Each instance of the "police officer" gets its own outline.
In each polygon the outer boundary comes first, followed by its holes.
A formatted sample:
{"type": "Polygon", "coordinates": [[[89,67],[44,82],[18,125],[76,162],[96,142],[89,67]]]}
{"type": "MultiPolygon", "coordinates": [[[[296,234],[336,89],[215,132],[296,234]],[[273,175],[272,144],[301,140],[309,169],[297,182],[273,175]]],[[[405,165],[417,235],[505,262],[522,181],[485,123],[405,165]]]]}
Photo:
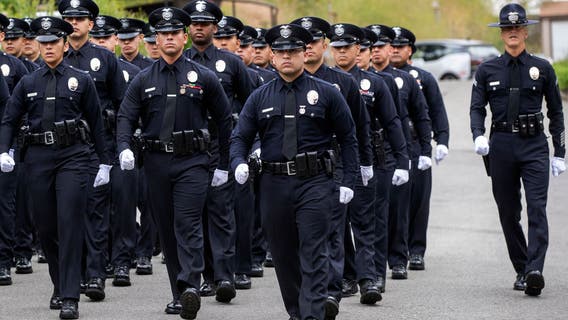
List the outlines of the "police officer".
{"type": "MultiPolygon", "coordinates": [[[[30,30],[24,34],[24,42],[22,52],[22,56],[35,63],[41,65],[42,61],[40,56],[39,47],[39,43],[35,39],[35,34],[30,30]]],[[[32,19],[26,16],[23,20],[30,26],[32,19]]]]}
{"type": "Polygon", "coordinates": [[[554,177],[565,171],[565,132],[561,98],[555,73],[551,65],[545,60],[527,53],[525,42],[528,36],[527,26],[538,22],[527,18],[525,9],[520,4],[507,4],[500,10],[499,21],[488,26],[501,28],[501,36],[505,49],[503,54],[482,64],[476,72],[472,90],[472,96],[470,109],[471,127],[475,145],[475,152],[488,158],[488,173],[491,177],[493,193],[499,212],[499,216],[510,258],[517,275],[514,285],[514,290],[524,290],[526,295],[539,296],[545,285],[542,273],[548,242],[548,226],[546,214],[547,193],[549,182],[549,162],[554,177]],[[547,103],[550,132],[554,149],[553,158],[549,161],[549,149],[543,123],[542,102],[544,96],[547,103]],[[528,226],[528,240],[524,236],[520,222],[522,209],[521,202],[521,180],[527,204],[528,226]],[[489,104],[492,115],[491,131],[489,141],[484,137],[485,129],[486,104],[489,104]]]}
{"type": "Polygon", "coordinates": [[[30,27],[24,20],[15,18],[9,18],[9,25],[6,27],[4,39],[2,41],[2,47],[5,52],[15,57],[20,59],[24,64],[29,73],[40,67],[35,63],[22,56],[22,52],[24,44],[24,38],[25,34],[29,32],[30,27]]]}
{"type": "Polygon", "coordinates": [[[245,64],[248,68],[254,70],[260,77],[263,84],[277,77],[277,73],[260,67],[253,63],[254,55],[254,48],[252,45],[255,40],[257,35],[257,31],[253,27],[249,26],[244,26],[242,30],[239,34],[239,47],[236,52],[241,58],[245,64]]]}
{"type": "MultiPolygon", "coordinates": [[[[233,282],[235,243],[234,190],[233,178],[229,176],[229,172],[217,169],[217,153],[214,148],[216,143],[214,139],[211,162],[212,182],[204,212],[204,222],[207,226],[205,233],[206,242],[210,243],[212,260],[210,264],[206,258],[206,269],[203,275],[204,283],[201,293],[206,296],[215,294],[218,301],[229,302],[236,294],[233,282]]],[[[238,56],[225,50],[218,49],[213,44],[213,36],[217,30],[217,24],[223,17],[222,10],[212,2],[200,0],[188,3],[183,9],[191,16],[191,23],[189,31],[193,46],[185,51],[186,57],[203,65],[215,72],[232,106],[232,115],[236,118],[253,89],[253,85],[245,65],[238,56]]],[[[206,257],[208,256],[208,246],[206,246],[206,257]]],[[[212,127],[213,137],[216,130],[212,127]]]]}
{"type": "MultiPolygon", "coordinates": [[[[416,49],[414,43],[416,38],[410,30],[400,27],[393,27],[396,36],[391,45],[393,49],[390,62],[393,66],[407,72],[415,78],[421,88],[427,103],[433,134],[433,138],[437,143],[433,157],[437,164],[448,155],[449,131],[448,119],[442,96],[436,80],[429,72],[411,65],[408,63],[416,49]]],[[[409,259],[400,259],[388,261],[393,273],[393,278],[403,279],[407,278],[407,261],[411,270],[421,270],[425,268],[424,255],[426,248],[426,240],[432,183],[432,173],[430,169],[413,171],[409,215],[409,224],[408,245],[409,259]]]]}
{"type": "Polygon", "coordinates": [[[117,33],[118,39],[118,43],[121,49],[121,58],[135,65],[141,69],[145,68],[152,64],[153,61],[149,58],[139,53],[139,45],[143,38],[143,34],[142,34],[145,23],[141,20],[129,18],[120,18],[121,26],[117,33]]]}
{"type": "MultiPolygon", "coordinates": [[[[10,172],[8,173],[0,172],[0,192],[2,195],[0,198],[0,221],[3,221],[0,225],[0,285],[12,285],[11,268],[13,264],[13,253],[14,235],[13,233],[15,217],[15,212],[16,172],[10,172]]],[[[10,96],[8,88],[3,76],[0,76],[0,115],[3,116],[7,102],[10,96]]],[[[15,150],[11,149],[8,153],[13,154],[15,150]]]]}
{"type": "Polygon", "coordinates": [[[199,285],[200,275],[203,270],[203,237],[201,216],[207,193],[209,160],[208,149],[210,138],[207,116],[208,112],[217,126],[220,155],[219,169],[228,171],[228,158],[229,138],[231,130],[230,106],[216,75],[212,71],[183,56],[183,47],[188,38],[184,28],[190,24],[190,18],[184,11],[171,7],[153,10],[148,19],[157,31],[156,39],[162,55],[160,60],[141,72],[129,87],[118,116],[118,138],[121,168],[131,170],[135,167],[131,143],[132,134],[139,118],[143,117],[142,138],[145,142],[144,164],[149,190],[149,197],[163,246],[174,303],[179,299],[181,318],[194,319],[200,307],[199,285]]]}
{"type": "MultiPolygon", "coordinates": [[[[0,70],[6,81],[11,94],[16,85],[22,77],[28,73],[28,71],[24,63],[17,58],[5,52],[0,51],[0,70]]],[[[6,28],[11,24],[7,17],[0,13],[0,41],[4,40],[6,28]]]]}
{"type": "Polygon", "coordinates": [[[277,72],[271,64],[272,55],[272,51],[271,51],[269,46],[265,39],[265,35],[267,31],[265,28],[256,28],[257,36],[255,40],[252,45],[255,49],[255,53],[253,57],[253,62],[260,67],[266,69],[277,72]]]}
{"type": "Polygon", "coordinates": [[[156,60],[160,58],[160,54],[156,44],[155,35],[155,31],[153,27],[148,23],[146,23],[144,28],[143,31],[144,36],[143,41],[144,39],[144,46],[147,52],[150,59],[156,60]]]}
{"type": "Polygon", "coordinates": [[[87,198],[87,183],[92,183],[87,176],[90,153],[89,141],[92,141],[101,161],[101,167],[94,182],[94,187],[108,183],[109,177],[110,157],[104,140],[101,115],[94,83],[86,73],[68,66],[64,61],[64,52],[67,46],[66,36],[73,33],[73,26],[53,16],[34,19],[30,27],[36,32],[45,65],[20,81],[9,101],[0,130],[0,162],[3,173],[13,170],[14,162],[7,152],[13,136],[17,131],[23,116],[27,113],[30,129],[25,138],[28,149],[24,158],[29,181],[34,181],[29,185],[37,229],[48,260],[51,279],[54,285],[53,297],[50,302],[50,309],[60,308],[60,319],[76,319],[80,316],[78,310],[81,256],[83,233],[83,219],[87,198]]]}
{"type": "Polygon", "coordinates": [[[327,253],[327,237],[329,233],[331,211],[335,186],[333,178],[333,151],[329,152],[334,132],[341,146],[344,169],[343,183],[340,187],[339,200],[346,205],[351,199],[358,169],[357,148],[354,123],[344,99],[334,86],[304,73],[304,59],[305,45],[313,41],[311,33],[300,26],[292,24],[273,27],[266,33],[266,39],[274,52],[274,61],[280,77],[255,91],[247,101],[232,139],[231,156],[236,178],[239,183],[247,182],[249,168],[245,159],[257,133],[259,133],[262,147],[262,173],[260,180],[261,211],[264,231],[270,246],[285,307],[291,319],[321,319],[330,315],[323,310],[328,295],[327,290],[329,263],[327,253]]]}

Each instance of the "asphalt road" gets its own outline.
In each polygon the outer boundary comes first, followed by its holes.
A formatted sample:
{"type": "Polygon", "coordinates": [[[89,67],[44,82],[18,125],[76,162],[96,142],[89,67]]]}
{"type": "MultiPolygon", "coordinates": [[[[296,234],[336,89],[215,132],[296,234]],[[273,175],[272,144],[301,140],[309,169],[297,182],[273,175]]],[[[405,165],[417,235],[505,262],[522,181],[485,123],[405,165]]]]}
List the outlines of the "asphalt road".
{"type": "MultiPolygon", "coordinates": [[[[338,319],[359,319],[363,320],[388,319],[568,319],[568,271],[566,258],[568,250],[568,198],[564,198],[568,185],[568,174],[551,179],[548,209],[550,232],[550,243],[544,272],[546,287],[540,297],[534,298],[512,290],[515,273],[509,261],[490,187],[490,179],[486,177],[481,159],[473,153],[473,145],[469,128],[469,108],[470,82],[442,82],[441,85],[451,125],[450,154],[440,165],[434,165],[429,237],[425,271],[410,271],[408,280],[388,280],[383,300],[375,306],[360,306],[358,297],[343,299],[338,319]]],[[[171,299],[165,268],[158,259],[154,259],[154,276],[132,276],[133,287],[115,288],[107,281],[107,298],[102,302],[94,303],[83,297],[80,304],[81,319],[175,319],[179,317],[165,315],[162,310],[171,299]]],[[[273,269],[266,269],[264,278],[253,278],[253,289],[239,292],[230,305],[219,304],[212,298],[203,298],[198,319],[220,320],[247,319],[253,320],[276,319],[289,319],[283,306],[273,269]]],[[[48,310],[48,303],[52,288],[45,264],[37,265],[34,258],[34,273],[30,275],[13,275],[13,286],[0,287],[0,319],[57,319],[59,312],[48,310]]],[[[522,215],[526,227],[526,213],[522,215]]]]}

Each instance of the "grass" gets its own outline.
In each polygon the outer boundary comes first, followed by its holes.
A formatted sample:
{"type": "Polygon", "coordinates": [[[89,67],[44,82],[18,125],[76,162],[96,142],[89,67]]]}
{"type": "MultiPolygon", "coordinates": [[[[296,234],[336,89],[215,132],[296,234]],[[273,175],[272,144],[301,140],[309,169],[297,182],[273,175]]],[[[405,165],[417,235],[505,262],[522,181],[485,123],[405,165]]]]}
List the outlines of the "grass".
{"type": "Polygon", "coordinates": [[[558,79],[558,83],[560,88],[563,92],[568,94],[568,60],[562,60],[564,61],[559,61],[554,63],[553,66],[555,70],[558,79]]]}

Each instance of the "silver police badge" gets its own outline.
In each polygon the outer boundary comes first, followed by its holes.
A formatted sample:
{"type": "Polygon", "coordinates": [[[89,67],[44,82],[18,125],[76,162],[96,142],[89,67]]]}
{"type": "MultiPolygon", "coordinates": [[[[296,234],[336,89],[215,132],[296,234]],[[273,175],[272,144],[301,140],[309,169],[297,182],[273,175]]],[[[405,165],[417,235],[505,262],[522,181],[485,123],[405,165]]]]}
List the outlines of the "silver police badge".
{"type": "Polygon", "coordinates": [[[508,15],[508,19],[512,24],[516,24],[519,20],[519,13],[517,12],[510,12],[506,15],[508,15]]]}
{"type": "Polygon", "coordinates": [[[68,89],[73,92],[77,90],[78,86],[78,82],[77,78],[73,77],[70,77],[68,80],[68,89]]]}
{"type": "Polygon", "coordinates": [[[95,23],[97,27],[102,28],[103,28],[106,23],[105,18],[101,16],[98,16],[96,19],[95,23]]]}
{"type": "Polygon", "coordinates": [[[529,69],[529,74],[532,80],[538,80],[540,75],[540,72],[538,68],[534,66],[529,69]]]}
{"type": "Polygon", "coordinates": [[[399,27],[394,27],[392,28],[395,33],[396,37],[400,37],[401,33],[401,28],[399,27]]]}
{"type": "Polygon", "coordinates": [[[1,70],[4,77],[8,77],[10,73],[10,68],[7,64],[3,64],[0,66],[0,70],[1,70]]]}
{"type": "Polygon", "coordinates": [[[413,69],[414,70],[410,70],[409,73],[411,75],[416,79],[417,79],[419,75],[417,71],[413,69]]]}
{"type": "Polygon", "coordinates": [[[41,23],[41,25],[42,29],[47,30],[51,28],[52,24],[52,23],[50,18],[42,18],[41,23]]]}
{"type": "Polygon", "coordinates": [[[123,70],[123,76],[125,80],[126,83],[128,83],[130,75],[129,75],[127,71],[123,70]]]}
{"type": "Polygon", "coordinates": [[[381,27],[376,25],[373,25],[371,28],[371,29],[377,36],[380,35],[381,31],[381,27]]]}
{"type": "Polygon", "coordinates": [[[187,78],[190,83],[195,83],[198,79],[198,75],[195,71],[191,71],[187,73],[187,78]]]}
{"type": "Polygon", "coordinates": [[[333,82],[333,86],[339,91],[341,91],[341,89],[339,85],[340,84],[334,83],[333,82]]]}
{"type": "Polygon", "coordinates": [[[302,18],[301,21],[301,25],[304,29],[308,29],[312,28],[312,21],[308,18],[302,18]]]}
{"type": "Polygon", "coordinates": [[[307,94],[307,98],[308,102],[310,105],[314,105],[317,104],[318,100],[319,100],[319,96],[318,92],[314,90],[310,90],[307,94]]]}
{"type": "Polygon", "coordinates": [[[217,62],[216,60],[215,67],[217,72],[223,72],[225,70],[226,66],[226,62],[223,60],[218,60],[217,62]]]}
{"type": "Polygon", "coordinates": [[[169,20],[173,17],[173,13],[171,8],[164,8],[162,11],[162,16],[163,20],[169,21],[167,20],[169,20]]]}
{"type": "Polygon", "coordinates": [[[260,38],[262,35],[262,30],[260,28],[256,28],[257,34],[257,38],[260,38]]]}
{"type": "Polygon", "coordinates": [[[219,20],[218,26],[222,28],[224,28],[226,26],[227,22],[227,20],[225,16],[224,15],[220,21],[219,20]]]}
{"type": "Polygon", "coordinates": [[[96,71],[98,71],[100,69],[101,63],[99,59],[97,58],[92,58],[90,62],[90,66],[91,70],[96,71]]]}
{"type": "Polygon", "coordinates": [[[9,20],[9,26],[8,24],[7,29],[11,30],[12,28],[13,30],[14,25],[14,21],[11,17],[9,20]]]}
{"type": "Polygon", "coordinates": [[[125,19],[123,19],[121,20],[122,28],[127,29],[125,28],[129,28],[129,21],[125,19]]]}
{"type": "Polygon", "coordinates": [[[303,115],[304,113],[305,115],[306,110],[306,106],[304,105],[300,105],[299,108],[299,114],[303,115]]]}
{"type": "Polygon", "coordinates": [[[72,8],[76,8],[80,6],[80,0],[72,0],[70,1],[70,5],[72,8]]]}
{"type": "Polygon", "coordinates": [[[397,77],[394,79],[396,83],[398,88],[401,89],[402,89],[404,85],[404,81],[401,77],[397,77]]]}
{"type": "Polygon", "coordinates": [[[198,12],[202,12],[205,11],[205,10],[207,6],[206,1],[197,1],[195,5],[195,7],[198,12]]]}
{"type": "Polygon", "coordinates": [[[290,36],[292,33],[290,26],[286,25],[282,25],[280,29],[280,33],[281,37],[286,38],[290,37],[290,36]]]}
{"type": "Polygon", "coordinates": [[[368,79],[362,79],[360,82],[360,88],[365,91],[368,91],[370,89],[371,83],[368,79]]]}
{"type": "Polygon", "coordinates": [[[345,32],[343,24],[337,24],[334,29],[334,31],[335,35],[340,36],[342,36],[344,33],[345,32]]]}

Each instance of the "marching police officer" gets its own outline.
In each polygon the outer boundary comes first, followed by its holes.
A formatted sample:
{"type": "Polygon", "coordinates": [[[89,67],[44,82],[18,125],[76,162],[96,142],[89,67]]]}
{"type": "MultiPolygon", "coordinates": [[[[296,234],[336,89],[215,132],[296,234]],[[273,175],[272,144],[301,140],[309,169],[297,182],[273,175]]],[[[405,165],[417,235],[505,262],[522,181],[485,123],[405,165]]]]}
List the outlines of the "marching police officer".
{"type": "MultiPolygon", "coordinates": [[[[30,30],[24,34],[24,43],[22,51],[22,56],[30,61],[35,63],[41,65],[42,61],[40,56],[39,47],[39,43],[35,39],[35,34],[30,30]]],[[[32,19],[26,16],[23,20],[30,25],[32,21],[32,19]]]]}
{"type": "Polygon", "coordinates": [[[22,57],[22,52],[24,45],[24,37],[26,33],[29,33],[30,26],[27,22],[21,19],[13,18],[9,18],[9,23],[5,30],[5,35],[2,41],[2,47],[5,52],[15,57],[20,59],[24,64],[29,73],[40,67],[37,64],[29,60],[25,57],[22,57]]]}
{"type": "Polygon", "coordinates": [[[272,53],[268,44],[265,39],[265,35],[267,30],[263,28],[256,28],[257,36],[252,46],[255,48],[255,53],[253,57],[253,62],[260,67],[272,71],[277,72],[271,65],[272,53]]]}
{"type": "Polygon", "coordinates": [[[326,249],[335,184],[333,178],[334,151],[330,152],[332,136],[334,132],[341,146],[344,169],[343,183],[340,187],[339,200],[345,204],[351,200],[358,168],[357,145],[354,122],[344,99],[334,86],[304,73],[304,58],[305,46],[312,41],[312,34],[300,26],[291,24],[273,27],[266,33],[266,39],[274,52],[274,63],[279,72],[279,77],[253,92],[241,113],[239,122],[232,139],[231,152],[231,162],[235,170],[235,178],[241,184],[247,181],[249,170],[245,160],[255,137],[259,132],[262,148],[262,173],[260,180],[261,211],[264,231],[270,246],[284,303],[291,319],[325,319],[324,305],[328,296],[327,290],[329,263],[326,249]]]}
{"type": "MultiPolygon", "coordinates": [[[[15,217],[16,177],[16,172],[10,172],[8,173],[0,172],[0,221],[3,221],[0,225],[0,285],[12,285],[11,270],[13,262],[13,253],[14,235],[13,233],[15,217]]],[[[10,96],[7,84],[3,76],[0,76],[0,116],[3,116],[7,102],[10,96]]],[[[10,149],[10,153],[13,154],[14,150],[10,149]]],[[[14,147],[10,144],[10,148],[14,147]]]]}
{"type": "Polygon", "coordinates": [[[255,40],[257,35],[257,31],[253,27],[249,26],[244,26],[242,31],[239,34],[239,47],[236,52],[241,58],[245,64],[248,68],[253,70],[258,73],[263,84],[277,77],[277,73],[260,67],[253,63],[254,55],[254,48],[252,45],[255,40]]]}
{"type": "Polygon", "coordinates": [[[228,158],[229,138],[231,130],[230,106],[216,75],[211,71],[183,55],[183,47],[187,40],[185,29],[190,23],[190,17],[181,9],[167,7],[154,10],[149,17],[149,21],[156,30],[156,40],[161,52],[161,59],[139,73],[129,87],[118,115],[118,139],[121,169],[132,170],[134,166],[132,135],[140,117],[142,117],[142,137],[145,146],[143,167],[147,176],[149,200],[153,209],[165,256],[174,301],[167,306],[166,313],[179,313],[183,319],[194,319],[200,307],[199,285],[203,264],[203,234],[201,217],[207,194],[209,177],[209,158],[208,149],[211,139],[208,129],[208,113],[217,125],[220,157],[218,166],[220,170],[228,171],[228,158]]]}
{"type": "Polygon", "coordinates": [[[92,183],[87,174],[90,155],[90,144],[91,140],[101,161],[101,167],[94,181],[94,188],[109,182],[110,155],[104,141],[102,121],[95,85],[86,73],[68,66],[64,61],[64,52],[67,46],[66,37],[73,32],[73,27],[60,19],[52,17],[43,17],[33,20],[31,27],[37,35],[45,65],[20,81],[9,101],[0,130],[0,162],[3,173],[13,170],[14,162],[8,151],[12,138],[19,128],[22,117],[27,114],[30,129],[24,140],[28,147],[25,157],[25,162],[29,185],[35,219],[42,245],[48,260],[51,279],[54,285],[54,290],[50,305],[51,309],[61,308],[60,319],[76,319],[80,316],[78,310],[83,232],[83,217],[86,207],[87,183],[92,183]]]}
{"type": "MultiPolygon", "coordinates": [[[[28,71],[24,63],[17,58],[5,52],[0,51],[0,70],[5,79],[11,94],[16,85],[22,77],[28,73],[28,71]]],[[[5,32],[7,28],[10,24],[10,21],[7,17],[0,13],[0,41],[5,37],[5,32]]]]}
{"type": "Polygon", "coordinates": [[[145,24],[143,21],[137,19],[127,18],[120,18],[121,26],[117,31],[118,43],[121,49],[121,58],[135,65],[141,69],[145,68],[152,64],[153,61],[149,58],[139,53],[139,45],[143,38],[143,34],[142,34],[145,24]]]}
{"type": "Polygon", "coordinates": [[[545,60],[527,53],[525,41],[528,36],[527,26],[538,22],[527,18],[525,10],[520,4],[506,4],[500,11],[498,23],[493,23],[488,26],[500,28],[505,50],[503,54],[480,65],[473,84],[470,110],[471,128],[474,140],[476,153],[487,157],[488,173],[491,177],[493,193],[499,212],[499,216],[510,258],[517,275],[514,285],[514,290],[523,290],[527,295],[539,296],[545,285],[544,278],[542,274],[548,242],[548,226],[546,214],[547,194],[549,182],[549,163],[554,177],[565,171],[565,132],[561,98],[555,73],[551,65],[545,60]],[[547,103],[547,116],[550,121],[549,128],[554,149],[553,158],[549,161],[549,149],[543,123],[542,102],[544,96],[547,103]],[[528,226],[528,245],[520,224],[521,214],[521,180],[527,204],[528,226]],[[484,136],[485,130],[486,104],[489,104],[492,115],[491,131],[489,140],[484,136]]]}
{"type": "Polygon", "coordinates": [[[156,44],[155,37],[155,31],[153,27],[148,23],[146,23],[144,28],[143,31],[144,36],[143,41],[144,39],[144,46],[148,54],[148,57],[153,60],[156,60],[160,58],[160,54],[156,44]]]}

